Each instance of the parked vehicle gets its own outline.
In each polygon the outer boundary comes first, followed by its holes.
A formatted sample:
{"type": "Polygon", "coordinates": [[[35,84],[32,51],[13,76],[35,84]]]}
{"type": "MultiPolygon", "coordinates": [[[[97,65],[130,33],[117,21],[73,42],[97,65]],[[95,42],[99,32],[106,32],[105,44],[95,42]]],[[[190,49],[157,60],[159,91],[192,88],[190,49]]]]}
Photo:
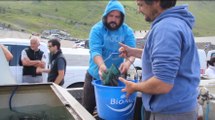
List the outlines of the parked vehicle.
{"type": "Polygon", "coordinates": [[[63,87],[66,88],[82,87],[84,83],[85,75],[86,72],[88,68],[89,58],[89,49],[78,49],[66,48],[62,48],[62,51],[67,61],[67,70],[71,70],[68,72],[66,70],[65,81],[63,87]]]}
{"type": "Polygon", "coordinates": [[[85,41],[81,41],[83,42],[75,43],[73,47],[76,48],[85,48],[85,41]]]}
{"type": "MultiPolygon", "coordinates": [[[[79,86],[77,87],[83,86],[84,80],[84,75],[85,75],[88,64],[89,54],[89,50],[87,49],[83,50],[79,49],[81,50],[70,49],[72,48],[66,49],[62,48],[63,53],[65,53],[65,56],[67,60],[67,64],[65,78],[65,82],[63,86],[64,88],[75,87],[79,86]],[[85,62],[80,62],[80,60],[82,60],[85,62]]],[[[13,55],[13,59],[9,62],[10,69],[12,73],[14,78],[17,82],[18,83],[22,83],[22,67],[19,63],[21,55],[21,51],[25,48],[29,46],[30,46],[30,40],[25,39],[11,38],[3,38],[5,39],[0,39],[0,44],[4,44],[10,51],[13,55]]],[[[48,56],[49,51],[46,43],[41,42],[40,46],[39,47],[43,52],[44,50],[45,55],[48,56]]],[[[47,82],[47,73],[43,73],[43,82],[47,82]]],[[[47,56],[46,64],[47,62],[46,67],[48,66],[48,62],[49,60],[47,56]]]]}
{"type": "MultiPolygon", "coordinates": [[[[65,82],[63,86],[65,88],[82,87],[84,83],[85,74],[88,67],[89,57],[89,49],[78,49],[66,48],[62,48],[63,54],[64,54],[67,61],[67,64],[65,78],[65,82]]],[[[10,51],[14,56],[14,58],[9,62],[10,68],[15,80],[16,80],[18,84],[22,82],[22,66],[19,65],[19,61],[21,54],[22,50],[30,45],[30,41],[26,39],[8,38],[3,38],[5,39],[0,39],[0,44],[5,44],[3,45],[7,46],[10,51]]],[[[206,68],[207,68],[206,63],[206,59],[210,58],[210,57],[215,55],[215,50],[209,51],[206,58],[206,55],[206,54],[204,50],[200,49],[198,50],[201,67],[201,74],[203,75],[206,68]]],[[[136,59],[134,63],[128,73],[128,75],[132,80],[136,74],[137,72],[139,77],[141,77],[141,67],[142,67],[141,63],[141,59],[136,59]]],[[[41,42],[40,48],[45,54],[47,57],[49,52],[46,43],[41,42]]],[[[47,74],[43,73],[44,82],[47,82],[47,74]]],[[[48,56],[47,59],[46,63],[48,63],[48,56]]],[[[45,64],[47,65],[46,68],[49,64],[45,64]]]]}
{"type": "Polygon", "coordinates": [[[42,33],[41,38],[46,39],[48,39],[49,35],[45,34],[43,34],[42,33]]]}
{"type": "Polygon", "coordinates": [[[62,37],[58,34],[52,34],[47,37],[49,40],[52,39],[57,39],[62,40],[62,37]]]}

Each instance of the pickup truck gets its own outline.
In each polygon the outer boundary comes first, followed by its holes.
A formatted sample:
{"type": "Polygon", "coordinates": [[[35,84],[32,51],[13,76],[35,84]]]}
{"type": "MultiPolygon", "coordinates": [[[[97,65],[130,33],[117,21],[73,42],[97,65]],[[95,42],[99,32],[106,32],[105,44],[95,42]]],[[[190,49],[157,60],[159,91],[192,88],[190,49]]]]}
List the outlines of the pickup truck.
{"type": "MultiPolygon", "coordinates": [[[[65,82],[63,86],[64,88],[79,87],[83,86],[85,73],[88,67],[89,51],[88,49],[76,49],[66,48],[62,48],[62,50],[67,60],[67,64],[65,78],[65,82]]],[[[28,39],[8,38],[2,38],[4,39],[0,39],[0,44],[4,44],[10,51],[13,55],[13,59],[9,62],[10,70],[12,73],[13,77],[16,81],[18,83],[22,83],[22,65],[21,67],[19,63],[22,50],[30,45],[30,41],[28,39]]],[[[49,52],[47,45],[45,42],[41,42],[39,48],[43,51],[45,55],[48,56],[49,52]]],[[[43,77],[44,83],[47,82],[47,73],[43,73],[43,77]]],[[[48,63],[49,60],[48,57],[47,57],[46,62],[47,63],[48,63]]],[[[48,64],[47,64],[46,63],[46,69],[48,66],[48,64]]]]}

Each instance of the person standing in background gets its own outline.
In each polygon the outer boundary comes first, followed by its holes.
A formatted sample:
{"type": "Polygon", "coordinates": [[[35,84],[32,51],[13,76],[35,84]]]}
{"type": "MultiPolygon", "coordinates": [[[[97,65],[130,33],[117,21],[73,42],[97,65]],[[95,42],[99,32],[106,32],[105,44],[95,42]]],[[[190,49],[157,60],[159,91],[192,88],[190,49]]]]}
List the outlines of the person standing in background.
{"type": "Polygon", "coordinates": [[[124,59],[119,57],[119,53],[118,50],[120,46],[119,47],[119,42],[121,42],[131,47],[135,47],[136,43],[133,31],[126,23],[125,25],[125,11],[123,6],[119,1],[115,0],[111,0],[106,7],[105,11],[102,17],[102,20],[95,24],[90,31],[89,40],[90,56],[89,67],[85,76],[84,88],[83,97],[83,105],[87,110],[89,113],[93,114],[94,109],[96,105],[94,89],[92,84],[90,83],[94,80],[98,80],[101,79],[102,74],[113,64],[118,68],[122,74],[126,73],[130,66],[134,61],[134,57],[128,57],[124,62],[124,59]],[[117,55],[112,55],[115,54],[117,55]]]}
{"type": "Polygon", "coordinates": [[[50,58],[49,69],[39,69],[36,71],[40,72],[44,72],[48,73],[48,82],[54,82],[54,83],[62,86],[64,83],[64,78],[66,70],[66,60],[60,48],[61,46],[61,45],[58,39],[52,39],[48,41],[48,46],[50,53],[50,58]]]}
{"type": "Polygon", "coordinates": [[[39,83],[43,82],[43,80],[42,73],[37,72],[37,69],[40,68],[44,68],[45,66],[45,58],[46,60],[47,56],[45,56],[44,52],[39,49],[40,42],[40,38],[36,36],[32,36],[30,39],[30,47],[26,48],[27,49],[22,50],[21,56],[21,60],[23,67],[23,83],[39,83]]]}
{"type": "Polygon", "coordinates": [[[198,88],[200,80],[200,65],[199,61],[197,48],[194,40],[194,36],[192,30],[195,22],[195,18],[188,10],[188,6],[186,5],[176,6],[176,0],[136,0],[139,10],[144,16],[146,21],[151,22],[151,29],[148,34],[147,38],[146,43],[143,50],[142,49],[132,48],[126,45],[122,44],[119,50],[121,57],[126,57],[133,56],[142,59],[142,81],[138,83],[135,83],[128,81],[121,77],[118,79],[126,84],[126,87],[122,89],[128,96],[134,92],[139,91],[142,93],[142,100],[145,111],[151,112],[150,117],[148,118],[144,118],[144,120],[197,120],[197,104],[198,88]]]}
{"type": "Polygon", "coordinates": [[[215,57],[213,57],[208,61],[207,62],[207,67],[208,67],[205,72],[205,76],[206,74],[208,78],[215,78],[215,57]]]}

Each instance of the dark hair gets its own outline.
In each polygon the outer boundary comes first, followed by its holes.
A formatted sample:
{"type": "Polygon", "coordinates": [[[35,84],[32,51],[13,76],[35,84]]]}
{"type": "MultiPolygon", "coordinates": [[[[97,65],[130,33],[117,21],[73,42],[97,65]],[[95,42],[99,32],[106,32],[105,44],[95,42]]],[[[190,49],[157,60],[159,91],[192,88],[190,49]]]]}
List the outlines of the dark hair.
{"type": "Polygon", "coordinates": [[[47,42],[52,44],[52,46],[57,46],[58,50],[59,50],[61,45],[58,39],[52,39],[47,42]]]}
{"type": "Polygon", "coordinates": [[[214,66],[215,61],[215,57],[213,57],[208,61],[207,62],[207,66],[212,65],[210,66],[214,66]]]}
{"type": "MultiPolygon", "coordinates": [[[[178,0],[160,0],[160,7],[164,9],[170,8],[175,6],[176,5],[176,1],[178,0]]],[[[150,5],[155,1],[157,0],[144,0],[146,4],[150,5]]]]}
{"type": "MultiPolygon", "coordinates": [[[[120,23],[118,28],[115,29],[117,29],[123,24],[124,20],[124,15],[120,10],[120,23]]],[[[108,23],[107,22],[107,17],[110,12],[109,13],[101,19],[103,20],[102,21],[104,25],[108,28],[108,24],[107,26],[108,23]]],[[[111,10],[111,12],[112,12],[112,11],[111,10]]]]}

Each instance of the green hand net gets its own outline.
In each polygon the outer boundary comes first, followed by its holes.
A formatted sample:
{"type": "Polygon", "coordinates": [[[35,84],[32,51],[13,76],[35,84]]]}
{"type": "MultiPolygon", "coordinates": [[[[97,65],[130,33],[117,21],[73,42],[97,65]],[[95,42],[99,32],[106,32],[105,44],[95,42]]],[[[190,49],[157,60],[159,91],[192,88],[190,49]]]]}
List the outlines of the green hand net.
{"type": "Polygon", "coordinates": [[[102,81],[103,85],[110,86],[118,86],[118,77],[120,76],[120,72],[117,67],[113,64],[112,64],[110,68],[105,72],[102,74],[102,78],[103,80],[102,81]]]}

